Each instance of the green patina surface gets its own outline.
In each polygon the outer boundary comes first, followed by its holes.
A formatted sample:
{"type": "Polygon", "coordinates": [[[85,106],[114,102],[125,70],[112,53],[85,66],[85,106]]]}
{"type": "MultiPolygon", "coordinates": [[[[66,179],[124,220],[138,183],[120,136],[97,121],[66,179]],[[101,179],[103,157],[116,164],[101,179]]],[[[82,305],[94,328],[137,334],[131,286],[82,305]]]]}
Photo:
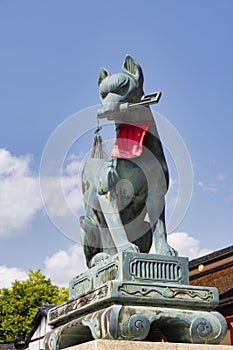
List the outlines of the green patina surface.
{"type": "Polygon", "coordinates": [[[212,310],[218,303],[218,293],[217,288],[192,286],[188,285],[188,262],[187,258],[127,252],[121,252],[110,258],[104,259],[85,273],[70,281],[70,300],[66,303],[50,310],[48,317],[49,323],[54,329],[47,334],[45,342],[47,350],[59,349],[95,339],[113,339],[158,341],[165,337],[168,341],[177,342],[217,344],[224,338],[226,331],[226,322],[223,316],[212,310]]]}
{"type": "Polygon", "coordinates": [[[156,342],[166,338],[169,342],[219,344],[226,334],[227,326],[224,317],[213,310],[218,303],[218,293],[217,288],[193,286],[189,285],[188,259],[177,256],[177,252],[168,245],[164,213],[164,198],[168,185],[168,171],[160,140],[149,107],[131,106],[143,100],[143,76],[141,67],[128,55],[123,65],[122,72],[114,75],[102,68],[99,79],[100,94],[103,106],[97,115],[115,121],[116,125],[145,121],[153,124],[144,141],[142,154],[134,159],[108,158],[101,149],[101,138],[97,134],[91,158],[86,162],[83,172],[83,190],[86,207],[86,215],[80,219],[82,236],[88,269],[85,273],[73,278],[70,282],[70,300],[50,310],[48,319],[52,329],[45,337],[45,350],[58,350],[95,339],[143,340],[156,342]],[[148,254],[153,240],[156,254],[148,254]],[[144,219],[148,213],[149,223],[144,219]]]}
{"type": "Polygon", "coordinates": [[[82,175],[84,200],[86,207],[86,215],[80,218],[81,233],[88,268],[98,263],[98,254],[111,256],[121,251],[148,253],[154,239],[155,253],[163,255],[174,256],[178,253],[168,245],[165,220],[165,195],[167,191],[169,180],[168,169],[162,146],[149,104],[158,102],[162,93],[144,95],[143,86],[143,74],[140,65],[127,54],[120,73],[112,74],[105,68],[101,69],[98,83],[102,107],[98,112],[98,118],[106,118],[115,122],[116,132],[116,142],[112,153],[110,157],[95,151],[96,145],[101,146],[97,135],[94,144],[94,149],[91,157],[85,164],[82,175]]]}

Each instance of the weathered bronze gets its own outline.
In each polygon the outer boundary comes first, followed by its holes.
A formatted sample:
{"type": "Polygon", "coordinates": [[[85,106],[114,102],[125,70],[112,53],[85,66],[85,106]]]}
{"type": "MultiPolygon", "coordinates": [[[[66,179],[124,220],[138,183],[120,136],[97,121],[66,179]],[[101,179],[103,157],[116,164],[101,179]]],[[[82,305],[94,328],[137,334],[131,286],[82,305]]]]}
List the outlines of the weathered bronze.
{"type": "Polygon", "coordinates": [[[218,292],[216,288],[197,286],[189,286],[189,278],[188,259],[183,257],[136,253],[132,252],[121,252],[107,260],[103,260],[83,274],[73,279],[70,283],[70,300],[66,303],[50,310],[48,317],[50,325],[55,328],[46,337],[46,350],[56,350],[95,339],[109,339],[159,341],[164,339],[170,342],[185,343],[198,343],[217,344],[224,338],[227,326],[224,317],[217,312],[211,311],[218,303],[218,292]]]}
{"type": "Polygon", "coordinates": [[[188,258],[178,256],[175,250],[168,245],[164,214],[164,197],[168,187],[168,170],[162,147],[149,105],[158,101],[162,93],[143,95],[143,77],[141,68],[130,56],[126,57],[121,73],[111,75],[105,68],[101,70],[99,81],[100,94],[103,104],[97,116],[114,120],[116,125],[116,140],[110,159],[102,150],[102,139],[97,130],[91,157],[85,164],[83,172],[83,190],[86,207],[86,215],[80,219],[85,253],[89,269],[84,273],[70,280],[70,300],[66,303],[49,310],[48,319],[52,329],[45,337],[45,350],[59,350],[95,339],[144,340],[153,342],[165,340],[169,342],[219,344],[226,334],[227,326],[224,317],[213,310],[218,303],[218,292],[216,288],[195,286],[189,286],[189,273],[188,258]],[[148,254],[152,243],[152,236],[154,236],[156,254],[148,254]],[[147,213],[150,221],[144,221],[147,213]]]}
{"type": "Polygon", "coordinates": [[[164,255],[177,255],[176,251],[168,245],[165,221],[165,202],[164,198],[167,191],[169,180],[168,169],[156,125],[148,105],[159,101],[161,93],[144,95],[143,86],[143,75],[141,67],[128,54],[125,59],[121,73],[112,74],[102,67],[99,78],[99,89],[102,107],[98,112],[98,118],[105,118],[115,121],[116,129],[116,142],[110,158],[91,157],[86,163],[83,172],[83,190],[87,213],[80,219],[82,235],[87,263],[89,267],[95,265],[104,256],[112,255],[121,251],[127,251],[148,253],[154,237],[156,253],[164,255]],[[149,218],[149,222],[145,221],[146,214],[149,218]]]}

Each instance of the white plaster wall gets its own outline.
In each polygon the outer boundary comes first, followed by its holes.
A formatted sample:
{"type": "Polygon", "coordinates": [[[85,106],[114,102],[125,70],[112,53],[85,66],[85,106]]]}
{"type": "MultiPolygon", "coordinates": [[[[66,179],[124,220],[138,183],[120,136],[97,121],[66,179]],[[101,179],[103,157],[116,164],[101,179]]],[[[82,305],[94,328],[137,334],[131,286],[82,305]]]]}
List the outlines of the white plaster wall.
{"type": "Polygon", "coordinates": [[[41,340],[40,338],[45,336],[45,335],[51,328],[47,323],[47,319],[44,317],[43,317],[40,324],[37,329],[33,335],[29,344],[29,350],[38,350],[43,349],[43,337],[41,340]]]}

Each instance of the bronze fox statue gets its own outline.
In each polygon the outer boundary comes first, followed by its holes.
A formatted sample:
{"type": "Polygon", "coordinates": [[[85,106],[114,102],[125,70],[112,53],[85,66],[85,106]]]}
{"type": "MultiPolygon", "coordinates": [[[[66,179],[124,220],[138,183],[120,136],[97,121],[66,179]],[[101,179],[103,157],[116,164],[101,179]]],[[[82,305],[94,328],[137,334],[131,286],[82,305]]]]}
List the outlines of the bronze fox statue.
{"type": "Polygon", "coordinates": [[[162,255],[177,255],[177,251],[168,245],[165,221],[165,195],[168,189],[169,179],[168,169],[158,131],[149,106],[143,107],[139,104],[144,95],[143,86],[143,74],[140,65],[127,54],[120,73],[112,74],[105,68],[101,68],[98,84],[102,107],[98,112],[98,117],[114,121],[116,128],[116,141],[110,157],[105,156],[101,158],[91,157],[84,166],[82,177],[84,199],[86,207],[86,216],[80,217],[81,232],[87,264],[90,267],[102,260],[121,251],[127,251],[148,253],[154,238],[155,252],[162,255]],[[135,104],[136,108],[129,108],[135,104]]]}

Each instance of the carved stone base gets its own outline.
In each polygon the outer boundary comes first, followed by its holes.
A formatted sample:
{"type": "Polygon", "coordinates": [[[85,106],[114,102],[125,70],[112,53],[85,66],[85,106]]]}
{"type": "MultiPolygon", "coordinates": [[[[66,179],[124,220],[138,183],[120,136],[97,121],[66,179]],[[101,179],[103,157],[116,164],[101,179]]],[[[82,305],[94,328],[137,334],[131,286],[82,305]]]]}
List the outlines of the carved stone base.
{"type": "Polygon", "coordinates": [[[210,311],[218,302],[218,293],[216,288],[191,286],[178,283],[187,278],[187,263],[183,264],[185,258],[171,257],[166,257],[163,261],[161,256],[142,254],[121,253],[117,255],[110,261],[106,261],[71,281],[71,293],[74,297],[66,303],[50,310],[48,317],[49,323],[54,329],[45,336],[45,350],[56,350],[83,343],[95,339],[137,340],[158,341],[165,339],[170,342],[181,343],[194,343],[219,344],[226,334],[227,326],[224,317],[215,311],[210,311]]]}
{"type": "Polygon", "coordinates": [[[96,339],[140,340],[153,341],[161,341],[163,337],[170,342],[218,344],[224,338],[226,331],[225,318],[216,312],[202,311],[187,309],[141,306],[130,305],[125,306],[116,304],[81,316],[67,323],[56,328],[47,334],[45,344],[47,349],[59,349],[96,339]]]}
{"type": "Polygon", "coordinates": [[[134,281],[143,282],[147,281],[151,283],[168,283],[183,284],[187,285],[189,282],[189,272],[188,259],[184,257],[172,256],[165,256],[153,254],[134,253],[126,252],[122,252],[117,254],[109,259],[104,259],[96,266],[90,269],[86,272],[75,278],[70,281],[70,298],[72,298],[95,289],[107,282],[112,280],[127,281],[134,281]]]}

